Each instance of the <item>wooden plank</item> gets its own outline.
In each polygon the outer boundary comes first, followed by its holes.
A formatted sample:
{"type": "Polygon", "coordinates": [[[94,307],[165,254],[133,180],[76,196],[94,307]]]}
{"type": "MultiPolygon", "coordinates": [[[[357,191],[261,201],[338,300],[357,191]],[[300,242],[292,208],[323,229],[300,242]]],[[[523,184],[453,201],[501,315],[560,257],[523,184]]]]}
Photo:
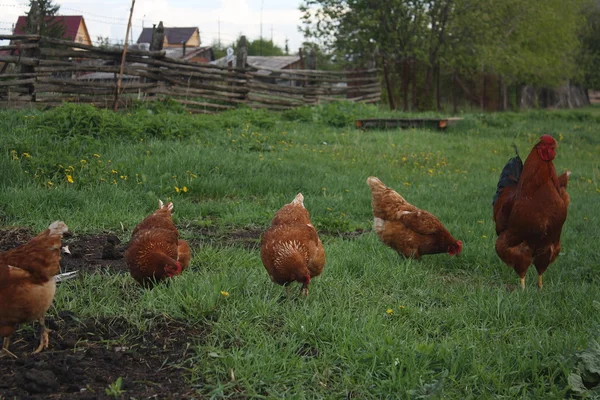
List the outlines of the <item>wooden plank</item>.
{"type": "Polygon", "coordinates": [[[377,129],[400,128],[417,128],[434,127],[440,129],[444,129],[448,126],[462,119],[460,118],[393,118],[391,119],[362,119],[356,120],[356,127],[364,130],[373,128],[377,129]]]}

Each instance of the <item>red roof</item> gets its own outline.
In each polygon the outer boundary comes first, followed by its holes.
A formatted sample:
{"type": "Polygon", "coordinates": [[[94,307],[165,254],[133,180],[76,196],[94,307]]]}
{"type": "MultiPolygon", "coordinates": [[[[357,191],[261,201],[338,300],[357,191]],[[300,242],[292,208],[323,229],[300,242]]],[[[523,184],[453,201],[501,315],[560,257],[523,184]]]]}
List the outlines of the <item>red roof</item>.
{"type": "MultiPolygon", "coordinates": [[[[74,40],[76,36],[84,16],[79,15],[77,16],[53,16],[45,17],[45,21],[50,21],[49,24],[52,25],[58,23],[64,25],[65,31],[63,35],[63,39],[68,40],[74,40]]],[[[24,29],[26,25],[26,16],[19,16],[14,30],[13,34],[25,34],[24,29]]]]}

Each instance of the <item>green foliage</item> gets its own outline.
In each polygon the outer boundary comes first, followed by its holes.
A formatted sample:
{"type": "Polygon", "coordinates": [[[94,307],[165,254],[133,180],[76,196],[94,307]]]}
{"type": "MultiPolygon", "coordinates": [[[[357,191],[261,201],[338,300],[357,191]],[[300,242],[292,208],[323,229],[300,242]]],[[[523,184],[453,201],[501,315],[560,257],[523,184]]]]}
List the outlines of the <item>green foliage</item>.
{"type": "Polygon", "coordinates": [[[43,36],[63,39],[64,37],[74,38],[77,32],[66,32],[66,27],[63,22],[62,18],[58,17],[60,5],[54,4],[52,0],[29,0],[29,6],[30,10],[27,15],[26,25],[24,31],[31,34],[38,34],[43,36]]]}
{"type": "Polygon", "coordinates": [[[121,387],[123,382],[122,377],[119,377],[115,382],[111,383],[107,389],[105,389],[105,394],[114,398],[117,399],[125,392],[121,387]]]}
{"type": "Polygon", "coordinates": [[[600,396],[600,345],[597,341],[592,340],[588,348],[578,353],[576,357],[577,361],[575,371],[569,375],[568,379],[571,390],[577,394],[589,396],[600,396]]]}

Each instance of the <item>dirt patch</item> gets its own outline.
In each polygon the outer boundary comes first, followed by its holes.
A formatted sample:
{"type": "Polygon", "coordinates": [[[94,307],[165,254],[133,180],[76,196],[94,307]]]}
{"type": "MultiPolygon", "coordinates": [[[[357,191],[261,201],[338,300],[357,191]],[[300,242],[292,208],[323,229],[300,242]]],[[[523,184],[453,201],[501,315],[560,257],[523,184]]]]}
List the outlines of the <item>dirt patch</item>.
{"type": "Polygon", "coordinates": [[[122,319],[109,319],[82,322],[70,312],[61,312],[56,320],[48,320],[48,326],[52,329],[49,348],[40,354],[29,354],[37,346],[39,337],[27,328],[14,333],[10,349],[18,358],[0,357],[0,398],[37,399],[107,399],[106,390],[120,378],[123,398],[169,398],[186,399],[194,396],[194,392],[185,380],[185,369],[191,366],[190,361],[183,361],[189,357],[194,343],[202,340],[207,330],[204,326],[191,327],[173,320],[161,320],[143,334],[122,319]]]}
{"type": "MultiPolygon", "coordinates": [[[[95,235],[85,235],[75,236],[69,232],[63,237],[63,246],[68,246],[69,250],[72,254],[64,254],[61,258],[61,272],[67,272],[78,270],[82,272],[91,273],[106,269],[117,271],[129,271],[128,267],[123,256],[127,243],[121,243],[118,237],[113,234],[107,233],[95,235]]],[[[0,251],[5,251],[14,248],[27,242],[37,235],[31,229],[22,227],[12,227],[0,231],[0,251]]]]}
{"type": "Polygon", "coordinates": [[[189,233],[189,243],[192,248],[201,246],[205,244],[240,247],[249,250],[255,250],[260,248],[260,240],[263,230],[254,228],[238,229],[228,232],[223,232],[214,227],[192,228],[188,227],[186,228],[189,233]]]}

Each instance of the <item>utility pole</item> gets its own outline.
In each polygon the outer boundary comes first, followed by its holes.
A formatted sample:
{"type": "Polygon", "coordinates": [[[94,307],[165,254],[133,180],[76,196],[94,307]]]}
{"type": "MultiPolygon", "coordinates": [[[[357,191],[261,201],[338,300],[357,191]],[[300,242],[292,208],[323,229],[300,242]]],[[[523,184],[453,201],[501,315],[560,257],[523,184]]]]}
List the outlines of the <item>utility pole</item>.
{"type": "Polygon", "coordinates": [[[271,42],[273,42],[273,25],[271,25],[271,42]]]}
{"type": "Polygon", "coordinates": [[[220,26],[220,17],[218,20],[218,48],[221,49],[221,43],[220,26]]]}
{"type": "Polygon", "coordinates": [[[259,55],[262,56],[262,52],[263,32],[263,14],[264,0],[261,1],[260,21],[260,34],[259,51],[259,55]]]}

